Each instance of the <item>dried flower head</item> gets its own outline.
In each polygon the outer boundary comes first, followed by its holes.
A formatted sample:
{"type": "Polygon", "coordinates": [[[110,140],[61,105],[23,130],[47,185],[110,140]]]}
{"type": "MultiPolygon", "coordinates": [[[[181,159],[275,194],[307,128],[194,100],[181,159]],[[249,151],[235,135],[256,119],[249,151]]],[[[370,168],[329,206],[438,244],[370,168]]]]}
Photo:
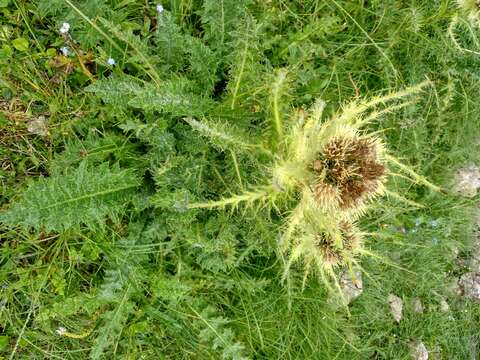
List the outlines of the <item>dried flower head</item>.
{"type": "Polygon", "coordinates": [[[341,247],[336,244],[335,240],[331,234],[325,232],[321,232],[314,235],[313,240],[315,246],[318,253],[313,256],[320,256],[322,264],[326,267],[335,267],[344,262],[344,258],[343,256],[341,247]]]}
{"type": "Polygon", "coordinates": [[[362,236],[355,224],[347,220],[342,220],[336,221],[325,214],[316,213],[312,215],[317,218],[308,217],[311,219],[306,220],[293,237],[288,250],[289,256],[288,265],[285,272],[288,272],[291,265],[299,260],[304,264],[306,272],[305,278],[312,269],[321,275],[334,276],[334,269],[353,263],[356,256],[361,252],[362,246],[362,236]]]}
{"type": "Polygon", "coordinates": [[[313,190],[315,199],[320,203],[327,206],[332,205],[346,210],[361,206],[364,200],[378,193],[385,178],[386,168],[380,159],[381,147],[376,139],[356,137],[337,137],[329,141],[317,155],[311,166],[311,170],[315,175],[313,190]]]}
{"type": "Polygon", "coordinates": [[[339,228],[342,236],[343,246],[344,250],[349,252],[353,255],[357,253],[361,248],[362,243],[361,242],[361,236],[359,231],[355,225],[351,222],[345,220],[341,220],[339,224],[339,228]]]}

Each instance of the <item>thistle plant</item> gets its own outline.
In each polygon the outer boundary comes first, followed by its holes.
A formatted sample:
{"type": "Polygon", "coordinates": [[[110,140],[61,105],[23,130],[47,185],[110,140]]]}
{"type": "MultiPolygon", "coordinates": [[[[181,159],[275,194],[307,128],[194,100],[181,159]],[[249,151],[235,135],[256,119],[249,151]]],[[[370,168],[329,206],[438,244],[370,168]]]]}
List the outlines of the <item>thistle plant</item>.
{"type": "MultiPolygon", "coordinates": [[[[279,244],[279,253],[287,258],[284,276],[288,276],[292,263],[302,262],[305,270],[304,280],[313,269],[322,279],[335,278],[335,268],[354,265],[357,254],[362,254],[362,235],[355,224],[356,220],[367,211],[370,203],[379,196],[385,193],[401,196],[388,191],[384,186],[390,173],[388,165],[392,165],[403,171],[416,183],[422,183],[435,190],[439,189],[391,156],[377,133],[366,130],[366,126],[383,115],[411,104],[410,100],[401,100],[421,91],[430,82],[426,81],[415,86],[396,92],[366,100],[354,100],[327,120],[322,117],[325,103],[318,99],[308,112],[300,111],[288,127],[275,111],[273,128],[275,140],[270,148],[252,144],[238,138],[230,144],[242,144],[251,151],[262,150],[262,155],[268,152],[270,161],[268,165],[270,177],[265,184],[255,186],[240,194],[214,201],[191,203],[187,207],[209,209],[230,207],[235,209],[242,205],[246,208],[253,207],[269,207],[280,211],[285,217],[279,244]]],[[[210,138],[219,139],[234,139],[234,135],[216,127],[191,119],[187,119],[193,128],[210,138]]],[[[278,99],[270,102],[277,105],[278,99]]]]}

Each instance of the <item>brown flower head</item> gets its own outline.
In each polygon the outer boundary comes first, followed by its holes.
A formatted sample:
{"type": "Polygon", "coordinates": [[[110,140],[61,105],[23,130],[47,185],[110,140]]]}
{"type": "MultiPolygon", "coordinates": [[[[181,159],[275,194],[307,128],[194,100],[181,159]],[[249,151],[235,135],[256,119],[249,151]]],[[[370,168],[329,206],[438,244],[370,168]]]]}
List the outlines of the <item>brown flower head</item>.
{"type": "Polygon", "coordinates": [[[343,263],[344,257],[342,253],[342,249],[336,246],[334,239],[329,234],[325,233],[319,233],[315,235],[314,243],[322,259],[322,263],[330,267],[334,267],[342,263],[343,263]]]}
{"type": "Polygon", "coordinates": [[[340,222],[338,227],[340,238],[340,243],[338,243],[332,234],[323,231],[317,232],[314,236],[314,244],[317,251],[321,258],[322,263],[328,267],[334,267],[338,265],[343,265],[347,262],[345,260],[354,256],[361,244],[360,236],[355,226],[350,222],[345,220],[340,222]]]}
{"type": "Polygon", "coordinates": [[[364,200],[378,191],[382,183],[386,170],[379,157],[379,146],[373,139],[356,136],[354,137],[337,137],[327,143],[317,155],[311,166],[311,170],[315,175],[315,181],[313,189],[316,200],[322,203],[333,203],[342,209],[350,209],[359,206],[364,200]]]}
{"type": "Polygon", "coordinates": [[[360,236],[356,228],[353,224],[345,220],[340,222],[339,227],[340,231],[342,235],[343,245],[343,249],[348,252],[355,253],[359,249],[361,245],[361,241],[360,236]]]}

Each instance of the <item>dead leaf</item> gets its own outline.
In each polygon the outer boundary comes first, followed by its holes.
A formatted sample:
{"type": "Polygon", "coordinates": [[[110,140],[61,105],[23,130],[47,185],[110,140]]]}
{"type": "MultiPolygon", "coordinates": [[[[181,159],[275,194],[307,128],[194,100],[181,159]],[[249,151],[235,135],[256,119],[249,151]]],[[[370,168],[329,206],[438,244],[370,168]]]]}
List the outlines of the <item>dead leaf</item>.
{"type": "Polygon", "coordinates": [[[428,351],[422,341],[418,340],[414,340],[410,343],[410,347],[412,358],[416,360],[428,360],[429,355],[428,351]]]}
{"type": "Polygon", "coordinates": [[[458,193],[466,197],[473,197],[477,194],[477,189],[480,188],[480,168],[474,165],[469,165],[462,168],[458,169],[455,175],[453,190],[458,193]]]}
{"type": "Polygon", "coordinates": [[[394,319],[398,324],[402,318],[403,306],[403,300],[393,294],[389,294],[389,295],[387,299],[388,302],[390,307],[390,311],[394,319]]]}

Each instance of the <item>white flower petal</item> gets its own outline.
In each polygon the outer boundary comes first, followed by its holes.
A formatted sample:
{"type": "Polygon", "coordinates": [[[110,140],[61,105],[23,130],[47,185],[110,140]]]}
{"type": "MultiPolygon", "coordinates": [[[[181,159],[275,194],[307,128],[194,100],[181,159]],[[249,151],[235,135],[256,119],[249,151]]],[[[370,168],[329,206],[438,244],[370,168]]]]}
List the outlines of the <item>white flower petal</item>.
{"type": "Polygon", "coordinates": [[[65,34],[69,32],[70,28],[70,24],[66,22],[64,22],[61,27],[60,29],[60,33],[65,34]]]}
{"type": "Polygon", "coordinates": [[[60,50],[64,56],[68,56],[70,53],[69,48],[67,47],[64,47],[60,48],[60,50]]]}

